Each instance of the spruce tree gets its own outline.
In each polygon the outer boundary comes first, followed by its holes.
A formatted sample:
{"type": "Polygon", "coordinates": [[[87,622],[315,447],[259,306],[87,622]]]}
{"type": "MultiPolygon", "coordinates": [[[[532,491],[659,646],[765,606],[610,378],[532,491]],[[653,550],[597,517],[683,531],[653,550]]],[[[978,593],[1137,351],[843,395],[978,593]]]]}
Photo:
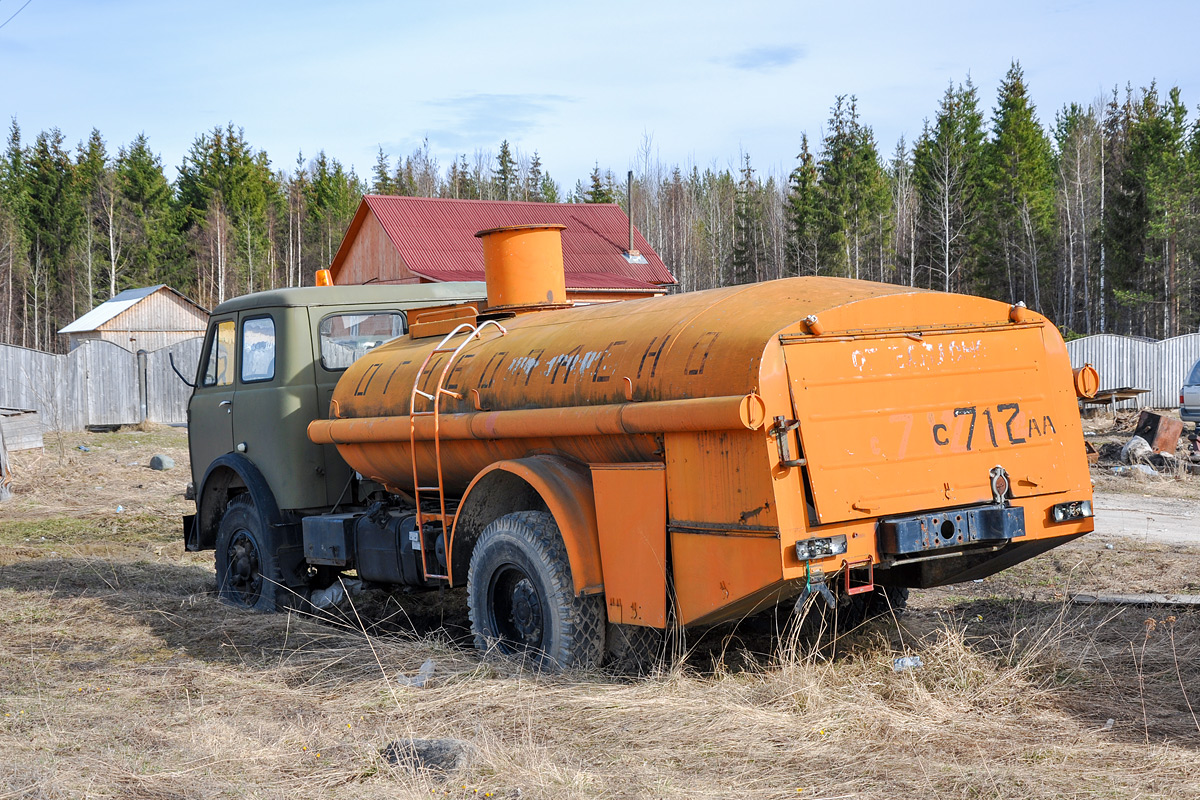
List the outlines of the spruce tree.
{"type": "Polygon", "coordinates": [[[617,199],[614,189],[612,171],[602,174],[597,162],[589,177],[589,186],[584,195],[583,203],[616,203],[617,199]]]}
{"type": "Polygon", "coordinates": [[[395,187],[391,172],[390,161],[380,145],[372,174],[371,194],[380,195],[390,195],[395,193],[395,187]]]}
{"type": "Polygon", "coordinates": [[[105,198],[112,190],[113,177],[109,168],[105,142],[98,129],[93,129],[86,144],[80,143],[77,150],[76,165],[80,199],[83,211],[82,267],[84,272],[83,285],[86,289],[83,301],[80,305],[86,310],[93,306],[97,298],[96,281],[98,261],[102,262],[102,255],[107,249],[101,245],[101,233],[105,228],[105,198]]]}
{"type": "Polygon", "coordinates": [[[920,199],[919,224],[924,244],[922,261],[927,264],[930,272],[930,285],[948,292],[964,287],[964,273],[970,274],[977,240],[981,176],[984,167],[982,119],[975,88],[969,80],[964,84],[947,86],[933,122],[926,122],[914,148],[913,160],[915,189],[920,199]]]}
{"type": "Polygon", "coordinates": [[[882,270],[883,236],[880,221],[889,202],[887,181],[881,165],[872,129],[860,123],[855,96],[835,98],[818,166],[822,200],[821,250],[833,273],[855,277],[867,277],[882,270]]]}
{"type": "Polygon", "coordinates": [[[64,145],[64,137],[59,129],[53,128],[37,136],[28,158],[27,203],[24,222],[26,243],[29,247],[30,282],[29,293],[34,315],[34,347],[54,347],[53,332],[73,319],[78,299],[70,294],[77,286],[75,273],[77,263],[72,254],[83,219],[83,209],[79,198],[75,165],[64,145]],[[65,294],[59,290],[66,286],[65,294]]]}
{"type": "Polygon", "coordinates": [[[787,227],[786,270],[789,275],[816,275],[820,273],[819,247],[820,197],[819,177],[816,162],[810,150],[808,138],[806,132],[801,139],[801,150],[797,157],[798,163],[790,175],[784,209],[787,227]]]}
{"type": "Polygon", "coordinates": [[[499,199],[506,200],[514,199],[517,188],[517,172],[515,160],[507,140],[501,142],[499,153],[497,157],[497,166],[495,175],[496,193],[499,199]]]}
{"type": "MultiPolygon", "coordinates": [[[[125,247],[132,283],[139,284],[169,282],[179,275],[171,257],[176,251],[171,222],[171,189],[165,177],[160,157],[151,150],[146,134],[139,134],[129,145],[119,151],[114,170],[116,188],[120,195],[122,207],[128,215],[128,237],[125,247]]],[[[273,187],[265,186],[259,191],[263,202],[273,187]]],[[[265,249],[265,244],[259,243],[260,249],[265,249]]]]}
{"type": "Polygon", "coordinates": [[[1054,211],[1054,183],[1049,139],[1039,122],[1018,62],[1013,62],[999,90],[997,105],[993,117],[993,135],[987,147],[986,204],[986,223],[983,227],[983,242],[992,265],[1003,268],[1004,283],[998,286],[993,281],[981,288],[994,296],[1014,303],[1023,300],[1033,308],[1047,311],[1053,307],[1052,296],[1043,301],[1043,293],[1052,291],[1052,231],[1054,211]]]}
{"type": "Polygon", "coordinates": [[[754,177],[749,154],[744,154],[740,180],[738,184],[731,259],[730,284],[745,284],[760,280],[765,266],[765,251],[763,245],[763,213],[758,184],[754,177]]]}
{"type": "Polygon", "coordinates": [[[536,201],[541,200],[541,187],[543,175],[541,160],[537,151],[535,150],[532,157],[527,175],[522,187],[522,195],[520,199],[530,201],[536,201]]]}

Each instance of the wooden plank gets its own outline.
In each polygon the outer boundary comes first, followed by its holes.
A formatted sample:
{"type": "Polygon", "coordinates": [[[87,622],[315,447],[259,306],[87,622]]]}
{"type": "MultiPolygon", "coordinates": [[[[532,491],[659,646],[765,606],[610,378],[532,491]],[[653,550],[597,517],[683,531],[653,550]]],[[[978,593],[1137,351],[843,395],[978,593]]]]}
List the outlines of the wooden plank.
{"type": "Polygon", "coordinates": [[[34,410],[12,409],[0,409],[0,429],[3,433],[10,452],[29,449],[38,449],[43,447],[43,437],[42,428],[38,413],[34,410]]]}
{"type": "Polygon", "coordinates": [[[1070,597],[1073,603],[1084,605],[1100,604],[1110,605],[1200,605],[1200,595],[1168,594],[1091,594],[1079,593],[1070,597]]]}

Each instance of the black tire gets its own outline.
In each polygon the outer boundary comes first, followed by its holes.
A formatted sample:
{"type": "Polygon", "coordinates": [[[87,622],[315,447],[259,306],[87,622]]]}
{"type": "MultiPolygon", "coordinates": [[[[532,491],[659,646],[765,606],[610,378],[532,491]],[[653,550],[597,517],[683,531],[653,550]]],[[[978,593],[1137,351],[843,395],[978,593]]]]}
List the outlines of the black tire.
{"type": "Polygon", "coordinates": [[[559,668],[599,665],[604,653],[604,609],[602,596],[577,597],[565,548],[557,524],[549,513],[528,511],[509,514],[496,519],[483,530],[473,551],[467,578],[468,609],[476,647],[484,651],[494,648],[505,654],[528,656],[544,667],[559,668]]]}
{"type": "Polygon", "coordinates": [[[216,539],[216,573],[219,599],[223,602],[239,607],[260,612],[273,612],[278,610],[278,599],[281,592],[285,593],[278,558],[276,543],[261,519],[249,495],[243,494],[231,499],[221,520],[216,539]]]}
{"type": "Polygon", "coordinates": [[[650,673],[664,661],[664,631],[654,628],[644,626],[610,623],[606,627],[604,660],[603,665],[607,668],[619,673],[629,675],[644,675],[650,673]]]}

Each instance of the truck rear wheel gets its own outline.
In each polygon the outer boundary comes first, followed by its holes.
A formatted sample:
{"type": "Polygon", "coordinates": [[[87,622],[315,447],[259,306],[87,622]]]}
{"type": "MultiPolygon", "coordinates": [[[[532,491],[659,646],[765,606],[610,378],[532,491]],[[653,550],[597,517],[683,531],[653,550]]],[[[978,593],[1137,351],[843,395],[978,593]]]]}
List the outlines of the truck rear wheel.
{"type": "Polygon", "coordinates": [[[650,673],[658,666],[665,663],[665,631],[650,627],[613,623],[609,622],[606,628],[604,666],[620,674],[643,675],[650,673]]]}
{"type": "Polygon", "coordinates": [[[263,524],[251,498],[246,493],[231,500],[221,520],[216,539],[216,573],[219,599],[228,604],[260,612],[272,612],[277,610],[277,593],[282,582],[275,541],[263,524]]]}
{"type": "Polygon", "coordinates": [[[557,525],[550,513],[528,511],[508,514],[493,521],[482,532],[472,554],[467,581],[469,611],[476,647],[484,651],[494,647],[505,654],[530,656],[543,665],[557,668],[599,665],[604,653],[604,612],[602,596],[577,597],[565,548],[557,525]]]}

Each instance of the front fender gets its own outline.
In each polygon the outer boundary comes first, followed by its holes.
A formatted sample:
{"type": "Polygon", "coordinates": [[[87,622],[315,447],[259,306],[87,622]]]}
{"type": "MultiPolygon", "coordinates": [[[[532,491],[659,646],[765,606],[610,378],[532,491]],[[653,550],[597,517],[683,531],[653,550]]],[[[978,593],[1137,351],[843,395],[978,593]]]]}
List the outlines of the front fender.
{"type": "Polygon", "coordinates": [[[228,453],[213,460],[206,471],[196,494],[197,513],[195,522],[186,533],[186,550],[195,551],[214,548],[218,526],[231,497],[244,491],[250,494],[265,529],[275,528],[284,522],[270,485],[255,464],[247,457],[239,453],[228,453]]]}

